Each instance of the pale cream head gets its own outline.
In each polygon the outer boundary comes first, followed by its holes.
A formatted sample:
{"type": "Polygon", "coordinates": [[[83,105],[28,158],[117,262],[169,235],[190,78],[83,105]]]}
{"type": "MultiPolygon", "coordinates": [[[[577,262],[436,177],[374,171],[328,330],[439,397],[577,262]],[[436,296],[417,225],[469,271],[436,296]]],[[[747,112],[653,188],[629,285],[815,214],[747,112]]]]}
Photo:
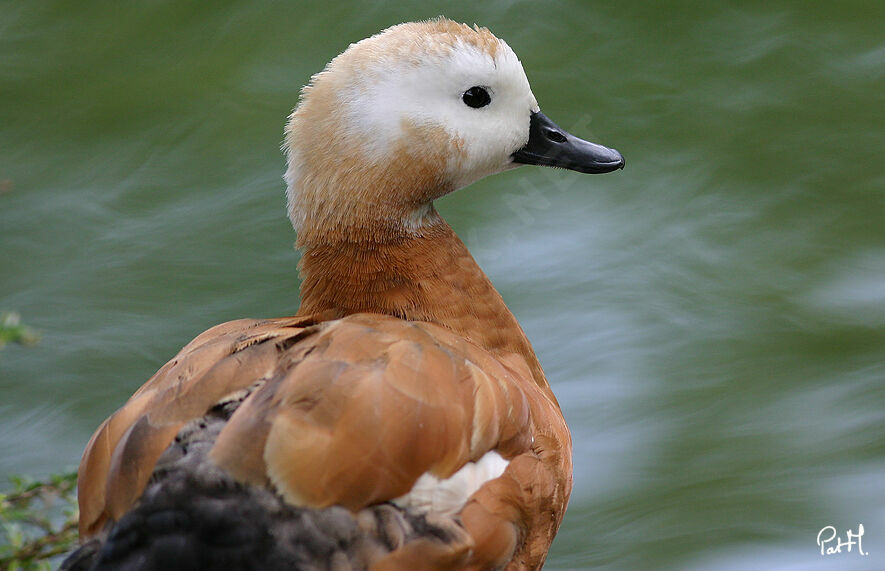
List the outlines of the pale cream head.
{"type": "Polygon", "coordinates": [[[290,216],[302,244],[320,237],[320,228],[325,234],[356,229],[363,231],[415,231],[438,220],[431,201],[483,177],[513,167],[512,154],[528,142],[530,117],[539,108],[518,58],[507,44],[487,31],[443,19],[397,25],[349,47],[312,78],[286,128],[288,203],[290,216]],[[474,109],[463,100],[465,92],[477,86],[489,93],[489,103],[474,109]]]}

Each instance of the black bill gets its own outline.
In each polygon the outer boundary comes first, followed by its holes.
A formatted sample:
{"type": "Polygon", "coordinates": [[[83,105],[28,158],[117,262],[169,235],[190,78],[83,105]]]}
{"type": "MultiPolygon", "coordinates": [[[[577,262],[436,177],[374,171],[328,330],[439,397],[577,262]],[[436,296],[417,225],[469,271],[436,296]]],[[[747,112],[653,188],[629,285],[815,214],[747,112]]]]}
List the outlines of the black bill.
{"type": "Polygon", "coordinates": [[[585,173],[604,173],[624,168],[625,160],[618,151],[578,138],[563,130],[538,110],[530,115],[530,133],[528,143],[512,155],[513,161],[517,163],[558,167],[585,173]]]}

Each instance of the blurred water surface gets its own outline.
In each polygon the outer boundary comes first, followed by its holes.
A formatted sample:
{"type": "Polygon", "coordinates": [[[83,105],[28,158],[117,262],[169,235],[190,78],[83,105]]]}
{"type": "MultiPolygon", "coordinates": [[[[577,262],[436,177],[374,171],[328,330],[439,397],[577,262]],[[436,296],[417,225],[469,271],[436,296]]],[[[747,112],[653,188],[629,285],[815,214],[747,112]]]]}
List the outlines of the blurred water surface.
{"type": "Polygon", "coordinates": [[[437,206],[468,243],[532,338],[573,431],[576,457],[574,496],[547,568],[732,568],[885,569],[885,124],[885,3],[849,2],[821,6],[779,0],[741,3],[459,2],[440,4],[324,2],[320,7],[269,2],[149,3],[0,2],[0,310],[16,310],[44,336],[40,345],[0,350],[0,474],[44,474],[75,465],[92,430],[186,342],[211,325],[234,318],[290,315],[298,305],[294,235],[284,215],[282,127],[303,83],[348,44],[394,23],[438,15],[488,26],[519,53],[543,110],[563,127],[619,149],[627,159],[626,171],[597,177],[527,167],[488,179],[441,201],[437,206]],[[814,540],[824,525],[855,529],[865,524],[864,550],[822,557],[814,540]]]}

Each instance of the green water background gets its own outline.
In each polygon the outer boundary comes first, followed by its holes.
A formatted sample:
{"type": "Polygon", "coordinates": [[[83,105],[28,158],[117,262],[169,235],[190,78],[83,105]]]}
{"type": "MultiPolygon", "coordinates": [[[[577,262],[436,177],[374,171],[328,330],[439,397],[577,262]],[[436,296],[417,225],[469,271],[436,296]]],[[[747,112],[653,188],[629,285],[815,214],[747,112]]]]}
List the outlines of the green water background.
{"type": "Polygon", "coordinates": [[[287,315],[297,310],[297,256],[284,208],[281,129],[303,83],[348,44],[394,23],[443,14],[489,27],[518,52],[544,112],[568,130],[619,149],[627,159],[626,171],[599,177],[527,167],[484,180],[439,202],[438,208],[465,240],[532,338],[575,437],[575,492],[548,562],[548,568],[666,569],[885,569],[885,2],[814,3],[778,0],[765,2],[532,2],[372,3],[0,2],[0,310],[16,310],[44,336],[36,347],[8,346],[0,352],[0,473],[45,474],[75,465],[92,430],[189,339],[215,323],[236,318],[287,315]],[[821,557],[814,539],[824,525],[855,529],[864,523],[866,558],[854,553],[821,557]]]}

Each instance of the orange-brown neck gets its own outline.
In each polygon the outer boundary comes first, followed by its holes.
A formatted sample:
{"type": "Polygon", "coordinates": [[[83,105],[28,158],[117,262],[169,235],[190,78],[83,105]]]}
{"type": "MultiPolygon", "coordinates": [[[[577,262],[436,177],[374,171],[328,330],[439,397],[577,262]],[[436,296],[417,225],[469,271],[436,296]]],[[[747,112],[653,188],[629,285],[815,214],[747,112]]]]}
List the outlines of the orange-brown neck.
{"type": "Polygon", "coordinates": [[[495,354],[517,353],[525,358],[537,383],[549,390],[538,360],[525,334],[499,294],[451,227],[440,218],[435,223],[418,231],[389,232],[381,239],[376,232],[371,238],[352,235],[320,244],[303,244],[304,250],[300,266],[302,276],[300,316],[321,316],[327,319],[363,312],[387,314],[410,320],[433,322],[451,329],[495,354]]]}

